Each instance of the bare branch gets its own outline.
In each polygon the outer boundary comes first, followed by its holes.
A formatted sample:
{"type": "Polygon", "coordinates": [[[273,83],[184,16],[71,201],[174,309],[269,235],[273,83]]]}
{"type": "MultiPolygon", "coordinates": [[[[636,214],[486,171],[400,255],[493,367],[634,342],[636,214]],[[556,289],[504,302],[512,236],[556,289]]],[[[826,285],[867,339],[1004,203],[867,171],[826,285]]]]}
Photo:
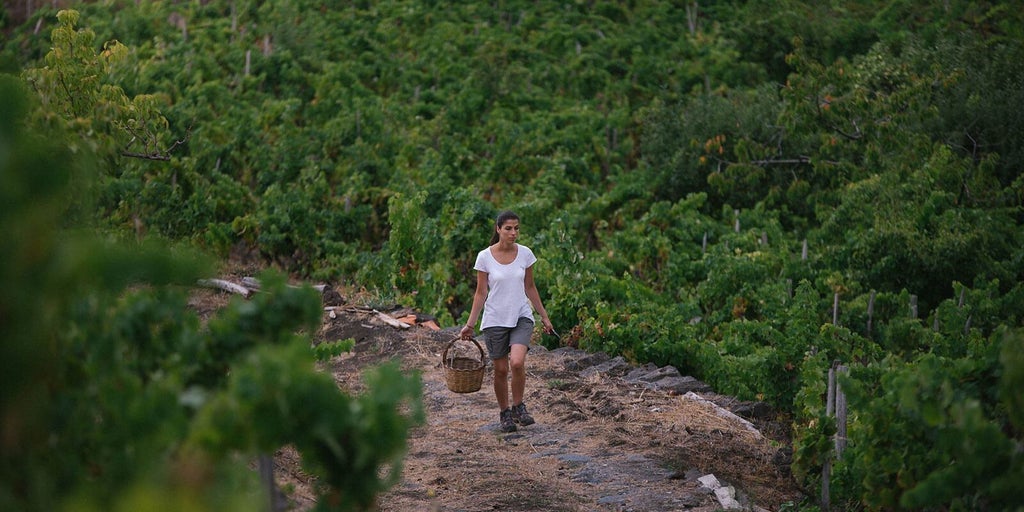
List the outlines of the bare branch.
{"type": "Polygon", "coordinates": [[[122,151],[119,155],[126,157],[160,161],[169,161],[170,157],[169,156],[157,153],[145,154],[147,153],[137,153],[122,151]]]}
{"type": "Polygon", "coordinates": [[[855,131],[851,134],[844,131],[834,124],[830,124],[832,129],[837,132],[844,137],[850,140],[858,140],[862,138],[863,134],[858,126],[855,121],[850,121],[853,126],[855,131]]]}
{"type": "Polygon", "coordinates": [[[805,156],[800,156],[796,158],[784,159],[771,159],[753,160],[748,163],[759,166],[782,165],[807,164],[812,162],[811,157],[805,156]]]}
{"type": "MultiPolygon", "coordinates": [[[[120,153],[121,156],[151,160],[162,161],[169,161],[171,152],[181,145],[185,143],[189,140],[191,135],[192,125],[190,125],[184,138],[176,141],[169,147],[163,151],[137,152],[128,151],[128,149],[140,136],[130,127],[124,126],[123,129],[132,135],[132,139],[120,153]]],[[[146,144],[147,148],[150,145],[146,144]]]]}

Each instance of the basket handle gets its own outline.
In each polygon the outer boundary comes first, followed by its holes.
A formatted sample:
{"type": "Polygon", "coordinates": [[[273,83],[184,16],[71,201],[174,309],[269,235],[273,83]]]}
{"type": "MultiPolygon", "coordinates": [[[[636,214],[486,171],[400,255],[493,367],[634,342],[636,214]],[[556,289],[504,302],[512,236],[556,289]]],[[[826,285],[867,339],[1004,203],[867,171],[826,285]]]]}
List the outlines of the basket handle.
{"type": "MultiPolygon", "coordinates": [[[[442,359],[443,361],[448,359],[447,355],[449,350],[454,344],[463,339],[460,337],[456,337],[451,340],[445,348],[442,355],[442,359]]],[[[482,347],[478,341],[474,338],[469,338],[468,341],[472,341],[476,346],[480,352],[481,362],[486,366],[486,359],[484,355],[484,351],[482,347]]]]}

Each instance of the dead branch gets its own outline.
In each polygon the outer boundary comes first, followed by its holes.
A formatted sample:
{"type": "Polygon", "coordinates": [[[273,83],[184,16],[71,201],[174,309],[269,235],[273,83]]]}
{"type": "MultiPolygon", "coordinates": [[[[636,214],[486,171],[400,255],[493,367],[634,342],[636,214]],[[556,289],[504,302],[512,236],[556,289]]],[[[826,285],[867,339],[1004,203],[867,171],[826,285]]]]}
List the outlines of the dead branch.
{"type": "Polygon", "coordinates": [[[248,298],[252,291],[246,287],[221,279],[200,279],[198,282],[199,285],[204,287],[218,289],[232,293],[239,294],[246,298],[248,298]]]}

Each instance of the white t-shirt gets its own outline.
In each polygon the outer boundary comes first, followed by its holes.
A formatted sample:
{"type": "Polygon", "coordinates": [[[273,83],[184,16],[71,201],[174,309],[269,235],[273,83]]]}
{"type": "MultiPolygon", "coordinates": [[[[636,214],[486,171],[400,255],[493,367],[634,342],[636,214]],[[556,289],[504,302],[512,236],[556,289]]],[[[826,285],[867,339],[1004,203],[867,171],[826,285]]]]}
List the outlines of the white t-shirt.
{"type": "Polygon", "coordinates": [[[489,247],[479,252],[474,266],[475,270],[487,273],[488,283],[488,292],[483,311],[481,329],[498,326],[503,327],[514,327],[520,317],[533,318],[533,311],[525,290],[525,271],[538,260],[527,246],[516,244],[517,252],[515,259],[507,265],[499,263],[493,256],[489,247]]]}

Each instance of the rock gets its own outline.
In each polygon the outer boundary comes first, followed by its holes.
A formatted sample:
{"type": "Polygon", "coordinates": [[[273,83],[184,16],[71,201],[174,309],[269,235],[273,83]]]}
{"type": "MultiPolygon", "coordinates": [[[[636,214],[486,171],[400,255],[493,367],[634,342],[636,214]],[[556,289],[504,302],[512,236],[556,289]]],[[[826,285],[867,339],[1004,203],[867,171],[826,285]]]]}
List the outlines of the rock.
{"type": "Polygon", "coordinates": [[[735,489],[730,486],[723,486],[715,490],[715,496],[722,508],[726,510],[740,510],[744,507],[735,499],[735,489]]]}
{"type": "Polygon", "coordinates": [[[717,500],[723,509],[728,510],[734,510],[743,508],[741,504],[735,499],[735,489],[730,486],[723,486],[713,474],[708,474],[698,478],[698,481],[706,488],[713,491],[717,500]]]}
{"type": "Polygon", "coordinates": [[[624,377],[627,382],[640,384],[649,389],[664,391],[680,395],[690,392],[706,392],[711,390],[710,386],[690,376],[682,376],[676,368],[671,366],[658,367],[649,363],[630,372],[624,377]]]}
{"type": "Polygon", "coordinates": [[[345,299],[341,294],[332,288],[328,287],[325,287],[322,293],[322,302],[324,306],[340,306],[345,304],[345,299]]]}
{"type": "Polygon", "coordinates": [[[632,370],[624,377],[627,382],[635,382],[645,375],[649,374],[658,370],[659,368],[655,363],[647,363],[642,366],[636,368],[632,370]]]}
{"type": "Polygon", "coordinates": [[[771,417],[773,413],[773,409],[769,404],[762,402],[749,402],[739,404],[731,408],[732,412],[742,417],[749,419],[766,419],[771,417]]]}
{"type": "Polygon", "coordinates": [[[653,382],[643,384],[647,387],[661,391],[667,391],[675,394],[682,395],[691,392],[706,392],[711,390],[710,386],[690,376],[684,376],[680,377],[669,377],[653,382]]]}
{"type": "Polygon", "coordinates": [[[588,354],[575,360],[567,360],[564,364],[565,369],[571,371],[579,371],[585,368],[598,365],[609,360],[611,358],[607,354],[599,352],[599,353],[588,354]]]}
{"type": "Polygon", "coordinates": [[[619,356],[597,365],[582,369],[579,376],[585,378],[595,375],[606,375],[616,377],[624,375],[630,367],[630,364],[625,361],[623,357],[619,356]]]}
{"type": "MultiPolygon", "coordinates": [[[[654,382],[669,377],[681,377],[680,372],[675,367],[668,365],[633,377],[632,381],[639,382],[654,382]]],[[[633,375],[632,371],[629,375],[633,375]]]]}
{"type": "Polygon", "coordinates": [[[705,487],[713,490],[721,487],[721,485],[717,478],[714,474],[707,474],[696,479],[705,487]]]}

